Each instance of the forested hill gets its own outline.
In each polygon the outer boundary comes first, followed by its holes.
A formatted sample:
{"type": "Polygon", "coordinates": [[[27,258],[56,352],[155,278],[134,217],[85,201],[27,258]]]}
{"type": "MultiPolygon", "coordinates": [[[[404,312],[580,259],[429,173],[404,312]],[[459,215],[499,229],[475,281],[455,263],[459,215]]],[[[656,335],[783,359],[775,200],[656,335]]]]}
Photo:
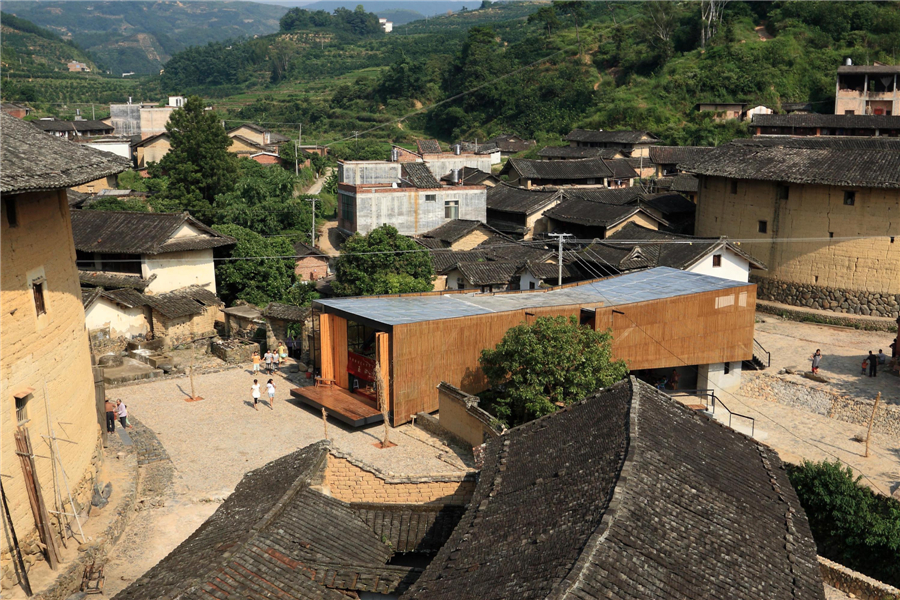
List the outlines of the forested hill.
{"type": "MultiPolygon", "coordinates": [[[[736,101],[762,104],[778,110],[783,102],[808,101],[824,113],[832,107],[836,69],[847,56],[859,65],[879,61],[893,63],[900,50],[900,3],[854,2],[728,2],[717,19],[703,20],[699,2],[588,3],[558,2],[532,5],[532,14],[467,29],[408,34],[418,22],[397,28],[393,34],[318,44],[287,31],[231,49],[191,49],[168,63],[208,61],[191,74],[186,69],[171,77],[169,67],[162,82],[173,91],[195,90],[210,96],[232,96],[219,105],[231,111],[231,118],[275,123],[300,123],[320,139],[364,136],[401,141],[425,134],[448,140],[460,137],[485,139],[500,132],[513,132],[551,142],[574,127],[647,129],[669,143],[717,144],[748,133],[740,123],[717,124],[694,108],[699,101],[736,101]],[[434,103],[435,108],[398,123],[398,117],[434,103]],[[476,90],[452,101],[441,102],[470,90],[476,90]]],[[[499,9],[484,2],[484,8],[453,16],[477,23],[478,14],[499,9]]]]}
{"type": "Polygon", "coordinates": [[[68,72],[67,64],[71,61],[81,61],[93,70],[95,66],[90,56],[72,43],[64,40],[57,35],[30,22],[5,13],[0,13],[0,36],[2,36],[2,69],[5,73],[10,72],[22,73],[31,76],[39,76],[61,72],[68,72]]]}
{"type": "Polygon", "coordinates": [[[115,75],[125,72],[156,73],[171,56],[192,45],[243,37],[268,34],[278,31],[278,21],[288,9],[284,7],[250,2],[224,2],[192,0],[185,2],[170,1],[166,2],[105,1],[97,2],[51,1],[45,2],[3,0],[3,11],[23,18],[73,41],[86,50],[115,75]]]}

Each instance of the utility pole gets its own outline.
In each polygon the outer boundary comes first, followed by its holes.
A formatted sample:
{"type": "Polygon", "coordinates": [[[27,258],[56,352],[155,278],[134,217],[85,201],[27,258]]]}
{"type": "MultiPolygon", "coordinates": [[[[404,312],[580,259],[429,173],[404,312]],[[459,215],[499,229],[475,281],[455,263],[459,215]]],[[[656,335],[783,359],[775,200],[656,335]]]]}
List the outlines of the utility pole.
{"type": "Polygon", "coordinates": [[[314,197],[305,200],[312,203],[312,214],[311,237],[311,246],[315,248],[315,239],[316,225],[315,221],[316,217],[315,212],[315,206],[317,199],[318,198],[314,197]]]}
{"type": "Polygon", "coordinates": [[[572,234],[564,233],[550,233],[548,237],[553,237],[558,239],[558,285],[561,286],[562,284],[563,251],[563,247],[564,239],[568,237],[573,237],[572,234]]]}
{"type": "Polygon", "coordinates": [[[94,106],[92,103],[92,120],[95,120],[95,113],[94,106]]]}

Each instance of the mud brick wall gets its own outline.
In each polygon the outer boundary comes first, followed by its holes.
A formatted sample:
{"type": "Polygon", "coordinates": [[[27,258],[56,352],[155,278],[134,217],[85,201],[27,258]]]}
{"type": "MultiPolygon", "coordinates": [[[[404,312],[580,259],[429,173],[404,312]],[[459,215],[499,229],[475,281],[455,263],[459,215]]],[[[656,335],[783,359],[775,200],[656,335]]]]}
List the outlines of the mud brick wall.
{"type": "Polygon", "coordinates": [[[157,311],[153,310],[153,330],[156,336],[166,338],[166,349],[194,340],[209,337],[216,336],[215,325],[220,311],[218,307],[211,306],[206,308],[202,314],[182,318],[168,319],[164,317],[157,311]]]}
{"type": "Polygon", "coordinates": [[[358,502],[369,503],[414,504],[465,505],[470,500],[475,488],[475,476],[463,476],[457,475],[426,477],[392,478],[355,464],[345,458],[329,455],[324,477],[323,485],[333,497],[348,503],[358,502]]]}

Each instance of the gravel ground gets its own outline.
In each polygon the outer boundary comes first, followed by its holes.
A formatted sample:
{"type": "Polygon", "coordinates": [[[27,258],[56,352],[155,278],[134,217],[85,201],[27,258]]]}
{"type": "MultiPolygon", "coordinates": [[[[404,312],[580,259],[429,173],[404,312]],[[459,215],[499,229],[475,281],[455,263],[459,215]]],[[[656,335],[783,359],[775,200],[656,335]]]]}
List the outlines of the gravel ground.
{"type": "MultiPolygon", "coordinates": [[[[274,408],[268,406],[267,399],[254,411],[250,391],[253,377],[248,368],[244,367],[195,377],[196,392],[205,399],[198,402],[185,402],[190,393],[188,379],[158,381],[119,390],[131,413],[158,436],[188,491],[199,499],[206,497],[223,497],[230,493],[244,474],[290,452],[320,440],[324,437],[324,427],[320,412],[300,404],[290,397],[289,390],[297,385],[279,375],[275,375],[276,395],[274,408]]],[[[399,475],[418,475],[457,472],[466,468],[462,459],[438,440],[409,425],[390,430],[390,438],[397,446],[383,451],[375,447],[384,432],[381,424],[354,430],[329,418],[328,435],[337,448],[387,472],[399,475]]]]}

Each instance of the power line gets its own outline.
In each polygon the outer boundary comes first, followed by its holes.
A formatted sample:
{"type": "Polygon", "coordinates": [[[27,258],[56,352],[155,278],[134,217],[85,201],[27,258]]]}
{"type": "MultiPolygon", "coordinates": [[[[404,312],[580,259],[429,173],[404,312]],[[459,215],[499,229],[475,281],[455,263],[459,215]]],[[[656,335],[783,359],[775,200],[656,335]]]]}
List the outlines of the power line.
{"type": "MultiPolygon", "coordinates": [[[[766,419],[782,429],[796,439],[812,447],[857,471],[876,489],[883,494],[887,495],[881,487],[877,484],[862,470],[849,464],[838,456],[824,449],[812,442],[795,434],[788,428],[756,407],[755,411],[766,419]]],[[[625,317],[649,338],[680,362],[683,366],[693,370],[699,375],[698,369],[670,350],[661,342],[651,335],[628,315],[621,311],[617,312],[625,317]]],[[[726,394],[748,410],[752,408],[732,393],[720,388],[719,392],[726,394]]],[[[576,259],[593,274],[597,275],[585,261],[581,261],[577,254],[573,253],[576,259]]],[[[614,270],[614,267],[598,255],[592,254],[614,270]]],[[[590,284],[608,302],[610,301],[595,287],[596,283],[591,282],[590,284]]],[[[716,334],[721,336],[721,331],[716,334]]]]}

